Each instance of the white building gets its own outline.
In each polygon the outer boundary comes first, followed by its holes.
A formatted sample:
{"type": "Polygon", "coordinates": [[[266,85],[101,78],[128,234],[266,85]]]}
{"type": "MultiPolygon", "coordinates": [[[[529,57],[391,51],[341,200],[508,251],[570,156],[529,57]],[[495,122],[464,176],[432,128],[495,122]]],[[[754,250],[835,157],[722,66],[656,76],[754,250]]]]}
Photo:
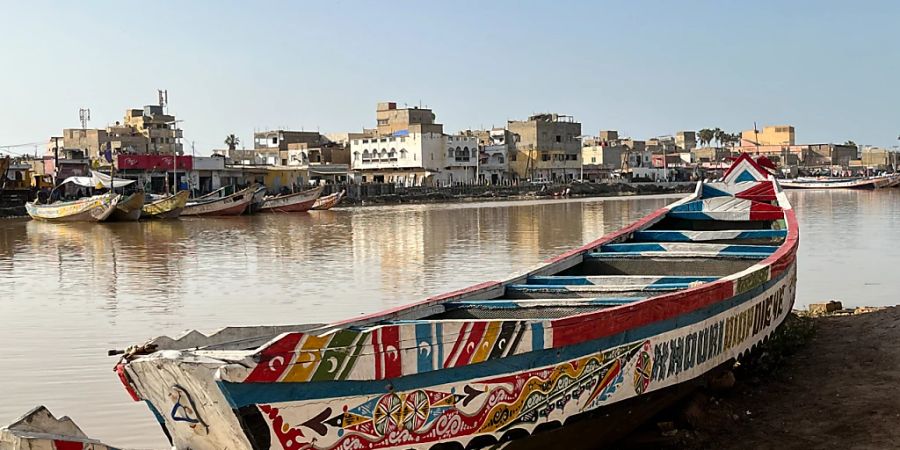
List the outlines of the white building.
{"type": "Polygon", "coordinates": [[[503,128],[495,128],[490,131],[488,145],[485,145],[481,152],[479,164],[479,182],[485,184],[497,185],[506,183],[510,181],[514,178],[510,171],[508,158],[512,148],[513,152],[515,145],[514,134],[503,128]]]}
{"type": "Polygon", "coordinates": [[[410,133],[390,136],[377,136],[353,139],[350,142],[351,159],[350,164],[356,182],[383,182],[409,186],[432,185],[446,185],[452,183],[471,183],[475,180],[477,169],[477,139],[473,137],[451,136],[435,133],[410,133]]]}

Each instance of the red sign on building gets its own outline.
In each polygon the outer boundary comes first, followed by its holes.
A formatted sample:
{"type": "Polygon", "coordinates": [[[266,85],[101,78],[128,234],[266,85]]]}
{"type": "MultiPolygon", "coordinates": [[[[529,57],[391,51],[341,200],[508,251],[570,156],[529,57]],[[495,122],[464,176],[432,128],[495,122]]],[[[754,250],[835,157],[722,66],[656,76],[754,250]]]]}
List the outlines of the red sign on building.
{"type": "Polygon", "coordinates": [[[149,170],[170,171],[174,169],[182,171],[192,170],[192,156],[155,155],[120,155],[117,155],[117,166],[119,170],[137,169],[140,170],[149,170]],[[177,158],[177,167],[172,165],[176,163],[175,158],[177,158]]]}

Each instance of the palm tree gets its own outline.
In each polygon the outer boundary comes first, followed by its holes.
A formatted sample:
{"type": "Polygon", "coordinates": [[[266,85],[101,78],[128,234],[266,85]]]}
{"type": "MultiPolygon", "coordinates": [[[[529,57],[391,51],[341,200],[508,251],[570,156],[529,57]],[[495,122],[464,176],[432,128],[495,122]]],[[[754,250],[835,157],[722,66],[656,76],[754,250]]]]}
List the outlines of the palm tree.
{"type": "Polygon", "coordinates": [[[705,128],[698,131],[697,134],[701,147],[709,144],[713,140],[714,136],[714,131],[707,128],[705,128]]]}
{"type": "Polygon", "coordinates": [[[224,142],[228,147],[228,150],[232,151],[236,149],[236,148],[240,143],[240,141],[238,137],[237,137],[233,134],[229,134],[226,138],[224,142]]]}

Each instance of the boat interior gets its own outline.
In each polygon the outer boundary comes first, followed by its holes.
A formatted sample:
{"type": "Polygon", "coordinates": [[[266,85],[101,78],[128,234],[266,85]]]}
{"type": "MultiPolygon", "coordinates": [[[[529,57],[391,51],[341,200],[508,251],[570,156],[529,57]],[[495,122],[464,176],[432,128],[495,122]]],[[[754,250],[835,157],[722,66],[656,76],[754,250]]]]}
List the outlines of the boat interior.
{"type": "MultiPolygon", "coordinates": [[[[518,277],[487,294],[457,297],[419,309],[412,308],[387,320],[372,319],[354,324],[349,328],[364,330],[387,324],[425,323],[448,320],[529,320],[554,319],[627,304],[711,282],[744,270],[773,254],[788,236],[783,220],[718,220],[701,215],[671,211],[651,225],[589,251],[574,265],[551,265],[518,277]]],[[[227,333],[189,346],[200,350],[253,350],[283,332],[328,332],[342,326],[309,326],[241,328],[241,339],[228,339],[227,333]]]]}

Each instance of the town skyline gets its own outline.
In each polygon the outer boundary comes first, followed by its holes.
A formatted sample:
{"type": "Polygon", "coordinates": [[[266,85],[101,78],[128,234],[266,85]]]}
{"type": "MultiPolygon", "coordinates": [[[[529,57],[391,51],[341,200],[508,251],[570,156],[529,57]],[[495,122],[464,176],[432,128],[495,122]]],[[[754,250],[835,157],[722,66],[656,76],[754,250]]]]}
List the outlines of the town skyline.
{"type": "MultiPolygon", "coordinates": [[[[339,5],[279,5],[269,8],[201,3],[180,6],[176,15],[165,4],[138,17],[94,2],[81,5],[8,5],[10,38],[0,44],[0,51],[16,69],[0,72],[3,84],[0,147],[34,142],[40,145],[63,128],[79,128],[78,109],[91,108],[90,127],[101,128],[121,119],[124,108],[156,104],[156,89],[169,91],[169,111],[183,121],[185,152],[194,141],[198,155],[222,147],[226,135],[235,134],[246,143],[255,131],[278,128],[327,132],[349,132],[373,127],[371,106],[383,100],[432,108],[448,131],[505,126],[507,120],[522,120],[535,113],[552,112],[575,116],[588,136],[607,128],[638,139],[712,127],[734,132],[767,125],[792,124],[801,142],[856,142],[862,145],[895,146],[900,128],[900,90],[878,90],[889,85],[899,66],[900,46],[890,33],[890,19],[899,8],[886,1],[865,9],[828,3],[780,5],[766,1],[749,7],[696,3],[675,6],[647,1],[632,5],[455,4],[414,8],[401,3],[402,23],[386,8],[350,2],[339,5]],[[684,24],[671,32],[673,20],[684,24]]],[[[16,147],[14,153],[33,153],[32,147],[16,147]]]]}

